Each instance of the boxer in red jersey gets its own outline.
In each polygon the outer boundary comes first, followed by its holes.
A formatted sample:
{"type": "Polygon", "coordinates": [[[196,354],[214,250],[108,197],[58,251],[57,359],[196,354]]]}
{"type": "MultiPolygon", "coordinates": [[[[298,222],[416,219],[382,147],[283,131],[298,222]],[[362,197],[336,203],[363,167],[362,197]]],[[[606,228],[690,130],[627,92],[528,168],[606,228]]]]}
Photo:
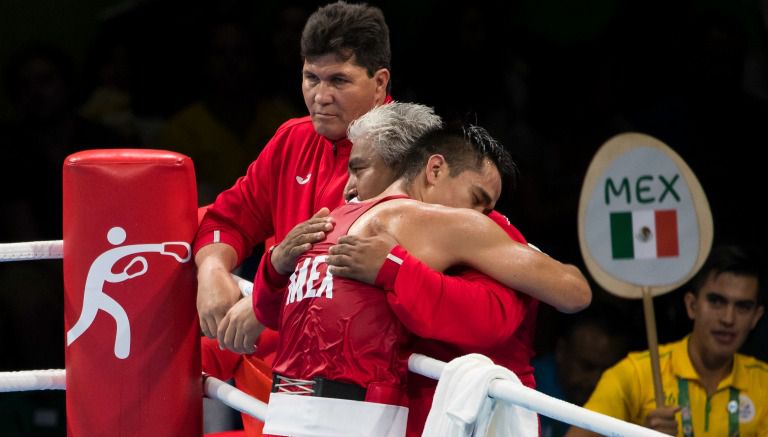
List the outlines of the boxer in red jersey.
{"type": "Polygon", "coordinates": [[[290,384],[289,388],[271,394],[264,432],[275,435],[317,435],[310,432],[320,427],[328,431],[319,435],[404,435],[407,417],[406,398],[404,377],[407,373],[407,354],[403,354],[410,336],[386,303],[386,296],[379,287],[344,278],[334,278],[327,269],[326,259],[329,248],[338,237],[345,235],[358,218],[386,198],[364,203],[351,203],[338,208],[331,213],[335,226],[324,241],[316,244],[299,258],[286,293],[280,293],[282,309],[278,331],[280,335],[273,368],[277,384],[290,384]],[[330,382],[353,388],[351,395],[327,395],[320,386],[330,382]],[[321,397],[296,396],[288,393],[304,393],[308,391],[321,397]],[[322,423],[317,423],[317,417],[322,417],[322,423]]]}
{"type": "MultiPolygon", "coordinates": [[[[351,319],[371,320],[362,315],[373,305],[351,305],[328,299],[326,289],[334,289],[335,278],[324,270],[324,246],[300,260],[285,303],[281,325],[282,335],[275,371],[285,373],[292,378],[305,379],[317,376],[337,381],[349,381],[363,387],[377,387],[380,382],[392,387],[392,373],[405,366],[402,351],[396,348],[404,343],[387,328],[380,332],[379,327],[389,327],[394,314],[379,313],[373,318],[378,324],[357,324],[355,329],[349,329],[351,319]],[[340,354],[338,350],[358,350],[350,344],[370,345],[376,353],[371,360],[358,353],[340,354]],[[356,378],[355,372],[368,369],[374,376],[366,381],[356,378]],[[300,305],[295,302],[296,297],[302,297],[300,305]],[[401,365],[397,367],[395,357],[399,357],[401,365]],[[384,343],[372,340],[391,339],[384,343]],[[320,321],[336,327],[331,329],[320,321]]],[[[393,235],[408,249],[428,264],[441,270],[456,264],[467,264],[501,279],[508,285],[517,286],[526,292],[540,286],[548,289],[574,287],[589,295],[589,288],[577,269],[565,269],[556,261],[508,239],[492,221],[476,212],[425,205],[410,199],[397,199],[373,205],[369,203],[363,205],[374,208],[362,214],[349,230],[349,234],[366,235],[383,230],[393,235]],[[456,243],[457,231],[466,233],[466,240],[456,243]],[[428,226],[430,232],[422,232],[428,226]]],[[[487,138],[480,129],[474,129],[463,137],[445,133],[427,134],[426,149],[438,145],[442,148],[431,150],[426,171],[420,171],[417,165],[406,169],[404,177],[383,194],[406,195],[432,202],[445,200],[446,193],[473,203],[477,210],[487,212],[499,196],[501,184],[496,162],[504,164],[505,156],[496,144],[483,143],[487,138]]],[[[347,232],[347,222],[335,232],[328,239],[347,232]]],[[[364,399],[377,401],[369,390],[364,399]]],[[[349,205],[339,209],[343,212],[360,205],[349,205]]],[[[402,387],[404,373],[399,376],[402,387]]],[[[417,157],[413,162],[425,162],[417,157]]]]}

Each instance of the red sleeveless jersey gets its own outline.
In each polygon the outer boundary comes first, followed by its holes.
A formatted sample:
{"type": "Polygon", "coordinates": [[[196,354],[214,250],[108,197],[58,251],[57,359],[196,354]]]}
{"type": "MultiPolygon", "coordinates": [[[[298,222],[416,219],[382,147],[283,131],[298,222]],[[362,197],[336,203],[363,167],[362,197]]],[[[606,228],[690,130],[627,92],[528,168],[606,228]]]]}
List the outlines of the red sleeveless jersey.
{"type": "Polygon", "coordinates": [[[404,348],[410,336],[387,303],[387,294],[381,288],[341,277],[335,277],[328,272],[325,260],[329,249],[340,237],[345,235],[356,220],[372,207],[384,201],[405,196],[392,196],[368,202],[348,204],[338,208],[331,213],[335,223],[334,229],[323,242],[316,244],[298,260],[283,301],[279,326],[280,339],[272,371],[291,378],[308,379],[319,376],[341,382],[353,383],[365,387],[371,386],[400,388],[405,385],[408,352],[404,348]]]}

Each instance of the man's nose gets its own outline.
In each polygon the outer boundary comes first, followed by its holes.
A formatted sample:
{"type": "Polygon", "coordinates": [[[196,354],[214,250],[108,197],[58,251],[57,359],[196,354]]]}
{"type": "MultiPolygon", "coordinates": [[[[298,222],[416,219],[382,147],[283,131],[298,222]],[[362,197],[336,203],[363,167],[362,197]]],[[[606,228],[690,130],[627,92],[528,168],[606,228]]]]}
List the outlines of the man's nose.
{"type": "Polygon", "coordinates": [[[315,103],[324,104],[330,104],[333,100],[333,90],[331,86],[322,80],[317,86],[314,98],[315,103]]]}
{"type": "Polygon", "coordinates": [[[735,306],[731,304],[727,304],[723,310],[721,316],[721,322],[727,325],[731,325],[734,323],[735,313],[735,306]]]}

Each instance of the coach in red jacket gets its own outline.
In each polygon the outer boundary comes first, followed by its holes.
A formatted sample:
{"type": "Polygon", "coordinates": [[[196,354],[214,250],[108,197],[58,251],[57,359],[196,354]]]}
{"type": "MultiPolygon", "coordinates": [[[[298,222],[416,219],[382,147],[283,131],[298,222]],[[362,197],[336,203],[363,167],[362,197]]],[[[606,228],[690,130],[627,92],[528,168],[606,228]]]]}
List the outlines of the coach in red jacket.
{"type": "Polygon", "coordinates": [[[308,19],[302,35],[301,49],[304,60],[302,90],[310,116],[288,121],[281,126],[260,155],[233,187],[220,194],[202,221],[194,244],[195,258],[198,268],[198,291],[197,304],[202,332],[209,337],[216,337],[219,323],[233,304],[239,300],[240,293],[229,273],[250,254],[253,247],[271,236],[279,243],[296,224],[306,220],[322,207],[334,208],[343,202],[342,190],[347,179],[347,165],[351,144],[346,138],[346,131],[349,123],[375,106],[389,101],[390,57],[389,30],[378,7],[338,2],[320,8],[308,19]]]}

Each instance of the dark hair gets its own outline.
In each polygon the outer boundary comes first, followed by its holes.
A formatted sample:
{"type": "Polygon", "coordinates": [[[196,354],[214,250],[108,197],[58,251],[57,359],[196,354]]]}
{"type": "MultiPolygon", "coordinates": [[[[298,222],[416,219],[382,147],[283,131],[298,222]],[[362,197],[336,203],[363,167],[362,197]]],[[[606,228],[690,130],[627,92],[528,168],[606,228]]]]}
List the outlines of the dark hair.
{"type": "Polygon", "coordinates": [[[564,323],[559,336],[569,342],[578,334],[578,328],[586,326],[591,326],[602,332],[607,336],[617,341],[617,345],[621,347],[621,355],[625,354],[629,346],[629,333],[627,327],[626,315],[617,307],[608,303],[593,302],[588,308],[578,313],[571,315],[564,315],[564,323]]]}
{"type": "Polygon", "coordinates": [[[378,70],[382,68],[390,69],[391,55],[389,35],[389,30],[382,12],[379,8],[365,4],[349,4],[343,1],[339,1],[320,8],[310,16],[302,32],[301,45],[301,56],[305,59],[310,59],[333,53],[342,61],[346,61],[355,56],[355,63],[365,68],[370,78],[378,70]]]}
{"type": "Polygon", "coordinates": [[[754,277],[758,279],[758,290],[757,301],[760,305],[764,304],[764,297],[762,291],[761,271],[759,262],[751,252],[744,248],[733,245],[721,245],[713,248],[709,256],[703,266],[691,281],[692,291],[694,294],[698,294],[711,274],[718,275],[722,273],[731,273],[735,275],[754,277]]]}
{"type": "Polygon", "coordinates": [[[405,158],[399,171],[401,177],[408,183],[412,182],[415,177],[422,169],[430,155],[441,154],[449,165],[451,177],[455,177],[466,170],[480,170],[484,159],[488,159],[495,165],[504,181],[510,183],[513,189],[517,175],[517,168],[511,157],[504,147],[493,138],[484,128],[473,125],[468,125],[461,128],[444,128],[435,130],[424,135],[417,140],[411,148],[405,158]]]}

